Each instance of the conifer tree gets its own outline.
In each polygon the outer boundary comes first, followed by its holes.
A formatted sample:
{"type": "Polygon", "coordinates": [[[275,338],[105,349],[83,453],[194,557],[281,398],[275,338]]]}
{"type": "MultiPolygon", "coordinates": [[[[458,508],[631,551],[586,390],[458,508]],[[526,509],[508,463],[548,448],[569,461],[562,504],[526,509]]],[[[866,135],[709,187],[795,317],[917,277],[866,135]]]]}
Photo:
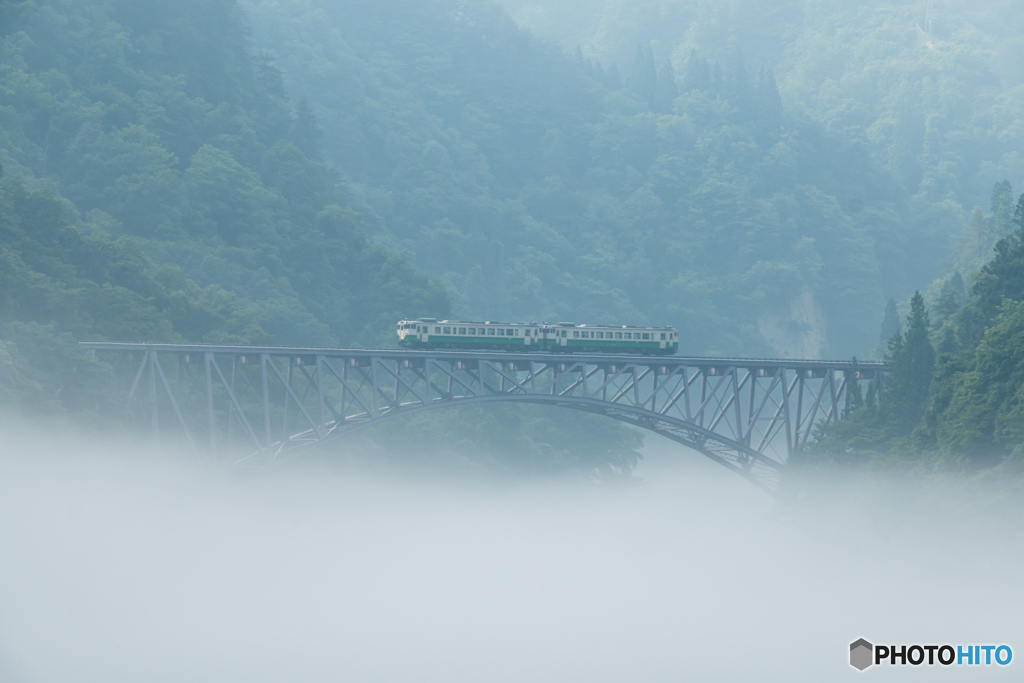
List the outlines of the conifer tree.
{"type": "MultiPolygon", "coordinates": [[[[998,241],[995,247],[995,256],[982,269],[975,280],[972,290],[976,304],[978,318],[972,339],[973,343],[980,340],[980,327],[987,326],[990,321],[994,319],[1004,298],[1018,301],[1024,299],[1024,193],[1017,203],[1017,207],[1009,219],[1013,232],[998,241]]],[[[993,208],[997,206],[997,195],[1008,189],[1009,184],[1004,182],[996,185],[993,195],[993,208]]],[[[1009,203],[1000,196],[998,203],[1006,206],[1005,213],[1009,214],[1009,203]]]]}
{"type": "Polygon", "coordinates": [[[963,284],[957,270],[954,277],[950,277],[943,285],[937,303],[936,301],[935,310],[937,318],[936,323],[937,328],[945,321],[957,313],[961,307],[963,284]],[[959,280],[960,290],[959,292],[956,284],[959,280]]]}
{"type": "Polygon", "coordinates": [[[319,160],[321,153],[321,142],[323,134],[317,123],[316,118],[307,100],[303,97],[299,101],[296,107],[296,117],[292,127],[291,142],[311,160],[319,160]]]}
{"type": "Polygon", "coordinates": [[[968,234],[972,236],[974,242],[977,250],[976,257],[980,259],[985,255],[985,250],[988,243],[987,229],[985,217],[982,209],[976,206],[972,212],[968,227],[968,234]]]}
{"type": "Polygon", "coordinates": [[[759,123],[766,129],[770,131],[776,130],[782,124],[783,109],[781,100],[773,73],[770,69],[762,68],[759,73],[755,101],[756,115],[759,123]]]}
{"type": "Polygon", "coordinates": [[[889,340],[890,356],[890,366],[885,391],[882,395],[885,421],[899,433],[908,433],[920,422],[927,404],[935,362],[935,352],[929,340],[929,323],[923,297],[919,291],[913,295],[905,334],[899,332],[889,340]]]}
{"type": "Polygon", "coordinates": [[[639,97],[643,98],[645,75],[645,64],[646,58],[642,46],[638,45],[629,76],[628,76],[626,84],[627,89],[639,97]]]}
{"type": "Polygon", "coordinates": [[[655,103],[655,110],[661,113],[671,113],[675,99],[679,96],[679,92],[676,84],[674,70],[670,59],[667,59],[657,77],[655,103]]]}
{"type": "Polygon", "coordinates": [[[990,207],[992,212],[988,218],[988,234],[995,240],[999,240],[1011,233],[1014,227],[1014,210],[1012,196],[1012,189],[1009,181],[1004,179],[1004,181],[995,183],[993,188],[990,207]]]}
{"type": "Polygon", "coordinates": [[[622,79],[618,68],[616,64],[612,64],[606,71],[606,86],[611,90],[618,90],[622,88],[622,79]]]}
{"type": "Polygon", "coordinates": [[[901,333],[901,325],[899,319],[896,303],[891,297],[886,305],[883,321],[881,327],[881,342],[886,343],[897,334],[901,333]]]}
{"type": "Polygon", "coordinates": [[[711,77],[709,67],[706,59],[698,56],[695,50],[692,50],[687,60],[685,72],[682,81],[682,91],[686,93],[696,90],[707,92],[711,89],[711,77]]]}
{"type": "Polygon", "coordinates": [[[754,114],[753,97],[742,51],[737,50],[733,53],[729,79],[730,77],[729,99],[738,111],[741,117],[748,118],[754,114]]]}
{"type": "Polygon", "coordinates": [[[710,69],[710,91],[717,94],[722,92],[723,86],[723,76],[720,64],[715,61],[713,68],[710,69]]]}
{"type": "Polygon", "coordinates": [[[889,164],[899,175],[907,186],[916,186],[919,180],[920,170],[918,158],[923,142],[923,127],[911,96],[907,94],[903,98],[897,110],[892,142],[889,149],[889,164]]]}
{"type": "Polygon", "coordinates": [[[858,362],[856,356],[852,360],[851,369],[847,377],[845,397],[845,416],[849,417],[852,412],[864,406],[864,399],[858,376],[859,370],[858,362]]]}
{"type": "Polygon", "coordinates": [[[657,82],[657,69],[652,47],[649,43],[646,49],[644,62],[645,74],[646,91],[650,105],[653,107],[656,94],[657,82]]]}
{"type": "Polygon", "coordinates": [[[652,51],[650,47],[645,51],[642,45],[638,45],[638,48],[626,87],[643,101],[653,108],[655,99],[657,78],[652,51]]]}

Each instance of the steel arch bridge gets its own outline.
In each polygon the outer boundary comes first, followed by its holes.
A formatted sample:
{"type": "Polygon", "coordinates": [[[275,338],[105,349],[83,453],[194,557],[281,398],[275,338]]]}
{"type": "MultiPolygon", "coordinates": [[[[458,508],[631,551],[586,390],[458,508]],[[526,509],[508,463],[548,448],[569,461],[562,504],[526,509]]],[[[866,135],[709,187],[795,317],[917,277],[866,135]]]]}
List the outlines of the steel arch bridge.
{"type": "Polygon", "coordinates": [[[662,435],[701,453],[770,493],[793,450],[810,438],[815,423],[840,419],[848,382],[869,379],[880,392],[884,385],[885,363],[843,361],[720,358],[618,355],[225,346],[82,342],[94,354],[111,355],[130,406],[157,434],[176,433],[193,451],[227,459],[237,466],[266,467],[295,457],[305,451],[372,425],[433,408],[502,401],[549,405],[600,414],[662,435]]]}

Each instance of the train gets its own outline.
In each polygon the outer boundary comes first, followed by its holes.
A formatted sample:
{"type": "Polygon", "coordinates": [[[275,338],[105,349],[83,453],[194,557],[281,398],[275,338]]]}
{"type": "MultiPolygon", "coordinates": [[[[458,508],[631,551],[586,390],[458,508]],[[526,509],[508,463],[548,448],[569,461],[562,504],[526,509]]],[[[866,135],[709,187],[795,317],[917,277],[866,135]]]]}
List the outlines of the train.
{"type": "Polygon", "coordinates": [[[438,320],[431,317],[398,321],[397,328],[399,346],[411,349],[465,349],[525,352],[602,353],[650,355],[675,355],[678,350],[678,332],[672,327],[644,327],[578,324],[570,322],[554,323],[515,323],[438,320]]]}

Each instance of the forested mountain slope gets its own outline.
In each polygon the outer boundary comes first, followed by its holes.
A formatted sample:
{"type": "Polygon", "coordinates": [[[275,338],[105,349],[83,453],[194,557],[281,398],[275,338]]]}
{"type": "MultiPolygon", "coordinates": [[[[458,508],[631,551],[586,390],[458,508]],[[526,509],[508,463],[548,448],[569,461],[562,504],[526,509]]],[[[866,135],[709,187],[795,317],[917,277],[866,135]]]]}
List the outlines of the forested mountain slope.
{"type": "MultiPolygon", "coordinates": [[[[132,421],[109,364],[78,349],[82,339],[219,343],[323,345],[394,343],[394,323],[403,316],[449,315],[447,288],[414,268],[407,256],[368,239],[337,175],[323,163],[320,142],[323,132],[305,102],[288,98],[279,72],[248,38],[244,15],[233,0],[110,0],[0,2],[0,165],[0,248],[0,419],[35,415],[55,426],[58,416],[92,427],[127,426],[132,421]]],[[[430,470],[450,468],[462,473],[629,476],[643,438],[626,427],[593,416],[498,408],[446,412],[349,443],[349,454],[374,460],[418,460],[430,470]]]]}
{"type": "MultiPolygon", "coordinates": [[[[3,4],[0,34],[0,157],[7,174],[61,193],[69,219],[85,234],[131,237],[156,264],[174,264],[201,287],[215,284],[238,294],[256,314],[261,328],[279,344],[383,343],[390,325],[402,315],[447,314],[448,302],[445,289],[413,270],[404,256],[367,241],[336,177],[322,164],[317,123],[301,102],[294,106],[286,96],[279,73],[248,42],[243,14],[232,2],[44,1],[3,4]]],[[[95,327],[88,334],[105,337],[139,335],[95,327]]]]}
{"type": "Polygon", "coordinates": [[[907,2],[902,0],[826,1],[790,0],[727,0],[711,2],[693,0],[501,0],[513,16],[525,26],[570,51],[581,45],[584,56],[628,71],[638,44],[652,43],[659,63],[670,56],[678,70],[693,50],[723,64],[738,50],[751,62],[774,70],[785,106],[860,144],[880,163],[889,167],[908,194],[917,196],[915,214],[923,213],[945,233],[951,224],[962,230],[974,206],[986,206],[991,185],[1008,178],[1017,186],[1024,177],[1024,132],[1018,119],[1024,104],[1024,4],[1021,0],[907,2]]]}
{"type": "Polygon", "coordinates": [[[683,330],[684,352],[846,356],[875,346],[880,313],[888,296],[902,297],[937,274],[949,230],[921,215],[895,177],[856,143],[782,107],[773,76],[741,61],[706,64],[707,83],[685,80],[686,65],[677,63],[678,78],[650,76],[665,65],[641,56],[641,74],[624,73],[625,88],[611,75],[530,36],[492,2],[391,0],[370,4],[307,0],[292,3],[246,0],[256,42],[269,52],[293,95],[307,98],[324,130],[326,160],[344,174],[374,230],[413,252],[417,266],[450,282],[462,300],[462,312],[471,317],[674,324],[683,330]]]}

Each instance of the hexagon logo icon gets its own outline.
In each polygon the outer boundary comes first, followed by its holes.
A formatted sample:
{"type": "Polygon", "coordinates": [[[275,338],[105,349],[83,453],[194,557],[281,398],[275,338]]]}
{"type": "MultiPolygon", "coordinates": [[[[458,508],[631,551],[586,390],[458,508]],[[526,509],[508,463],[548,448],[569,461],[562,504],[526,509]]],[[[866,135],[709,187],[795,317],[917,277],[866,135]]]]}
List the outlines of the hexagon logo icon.
{"type": "Polygon", "coordinates": [[[850,644],[850,657],[849,664],[860,671],[864,670],[873,664],[873,645],[865,639],[861,638],[850,644]]]}

